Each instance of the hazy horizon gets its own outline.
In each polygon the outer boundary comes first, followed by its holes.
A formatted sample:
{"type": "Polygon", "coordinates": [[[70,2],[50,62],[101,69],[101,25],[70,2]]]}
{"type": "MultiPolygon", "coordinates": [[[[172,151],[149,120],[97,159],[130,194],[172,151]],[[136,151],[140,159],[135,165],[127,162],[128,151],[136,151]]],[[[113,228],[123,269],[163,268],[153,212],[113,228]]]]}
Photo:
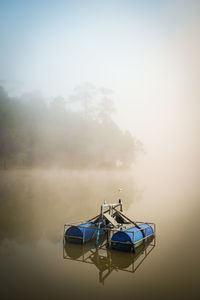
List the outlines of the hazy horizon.
{"type": "MultiPolygon", "coordinates": [[[[5,298],[18,296],[22,299],[52,299],[70,296],[76,299],[94,297],[116,299],[135,297],[154,299],[182,299],[195,298],[198,291],[199,265],[199,241],[197,237],[200,203],[199,173],[200,169],[200,141],[199,137],[200,115],[200,59],[200,0],[141,1],[137,0],[94,0],[28,1],[22,0],[4,1],[0,3],[0,227],[0,253],[2,292],[5,298]],[[63,259],[62,235],[64,222],[90,218],[97,214],[103,201],[112,202],[120,198],[124,201],[124,211],[132,220],[156,223],[156,247],[136,273],[124,272],[122,253],[118,254],[106,249],[104,258],[96,249],[92,249],[91,264],[86,265],[80,261],[63,259]],[[105,271],[109,271],[104,287],[95,279],[105,271]],[[114,261],[123,266],[119,269],[114,261]],[[122,193],[117,192],[122,187],[122,193]]],[[[140,255],[147,252],[143,247],[140,255]]]]}
{"type": "Polygon", "coordinates": [[[141,1],[62,1],[58,3],[54,1],[12,1],[12,3],[6,1],[1,3],[0,24],[2,29],[0,35],[1,47],[0,66],[0,85],[4,86],[10,95],[17,95],[34,90],[39,90],[46,97],[62,96],[66,99],[72,93],[74,88],[85,82],[90,82],[98,88],[103,87],[113,91],[112,98],[116,108],[114,119],[121,128],[130,130],[144,145],[144,149],[151,159],[161,157],[163,161],[167,159],[190,161],[194,165],[192,157],[197,156],[198,141],[198,134],[199,88],[198,83],[199,69],[199,1],[193,1],[141,1]]]}

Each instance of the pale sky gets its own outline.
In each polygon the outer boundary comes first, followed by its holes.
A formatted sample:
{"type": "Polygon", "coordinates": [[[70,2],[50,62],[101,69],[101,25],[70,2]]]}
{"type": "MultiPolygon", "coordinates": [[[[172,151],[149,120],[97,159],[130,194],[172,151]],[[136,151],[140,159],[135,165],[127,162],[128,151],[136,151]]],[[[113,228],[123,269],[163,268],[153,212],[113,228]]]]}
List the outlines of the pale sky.
{"type": "Polygon", "coordinates": [[[126,0],[76,1],[35,1],[0,1],[0,39],[1,43],[0,68],[0,84],[6,87],[11,94],[19,94],[26,91],[39,90],[47,97],[60,95],[67,97],[75,86],[85,82],[90,82],[98,87],[102,86],[113,90],[117,112],[114,118],[121,127],[128,129],[143,142],[150,163],[160,159],[168,164],[179,161],[180,165],[187,162],[194,170],[199,144],[197,140],[198,135],[199,101],[199,55],[200,1],[130,1],[126,0]]]}

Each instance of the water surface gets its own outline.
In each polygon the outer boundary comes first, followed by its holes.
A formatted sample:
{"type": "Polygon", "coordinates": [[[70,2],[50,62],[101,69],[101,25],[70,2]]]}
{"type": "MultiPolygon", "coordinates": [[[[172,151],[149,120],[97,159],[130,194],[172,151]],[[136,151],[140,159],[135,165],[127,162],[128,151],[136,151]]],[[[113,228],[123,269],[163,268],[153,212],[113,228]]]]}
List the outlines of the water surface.
{"type": "Polygon", "coordinates": [[[185,194],[181,186],[177,187],[177,184],[169,190],[154,185],[142,191],[136,186],[134,178],[131,172],[97,171],[70,171],[50,170],[46,171],[36,170],[32,171],[18,170],[14,171],[2,171],[0,175],[0,242],[1,294],[3,299],[65,299],[89,299],[93,297],[97,299],[120,299],[124,296],[128,299],[138,298],[159,299],[167,299],[171,298],[182,299],[194,298],[197,291],[199,276],[199,235],[198,226],[199,203],[195,193],[185,194]],[[156,240],[142,246],[135,253],[124,253],[103,249],[97,250],[92,246],[68,245],[63,248],[62,237],[64,222],[91,217],[97,214],[104,199],[110,202],[116,201],[120,196],[123,200],[124,206],[124,212],[137,221],[148,221],[155,222],[157,226],[156,240]],[[123,187],[123,192],[119,196],[118,187],[123,187]]]}

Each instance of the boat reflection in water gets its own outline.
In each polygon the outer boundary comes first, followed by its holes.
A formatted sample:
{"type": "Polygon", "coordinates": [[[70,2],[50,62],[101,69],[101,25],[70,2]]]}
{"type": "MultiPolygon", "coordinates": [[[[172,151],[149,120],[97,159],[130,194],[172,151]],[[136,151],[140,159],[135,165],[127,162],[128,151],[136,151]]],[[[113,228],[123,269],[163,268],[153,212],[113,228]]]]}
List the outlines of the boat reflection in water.
{"type": "Polygon", "coordinates": [[[150,253],[155,247],[155,237],[151,236],[141,245],[135,249],[135,252],[122,252],[115,250],[111,250],[105,246],[107,245],[102,241],[101,245],[97,248],[90,244],[81,245],[79,244],[65,243],[63,247],[63,258],[89,264],[94,264],[99,271],[99,282],[103,284],[108,276],[114,271],[120,271],[134,273],[141,265],[150,253]]]}

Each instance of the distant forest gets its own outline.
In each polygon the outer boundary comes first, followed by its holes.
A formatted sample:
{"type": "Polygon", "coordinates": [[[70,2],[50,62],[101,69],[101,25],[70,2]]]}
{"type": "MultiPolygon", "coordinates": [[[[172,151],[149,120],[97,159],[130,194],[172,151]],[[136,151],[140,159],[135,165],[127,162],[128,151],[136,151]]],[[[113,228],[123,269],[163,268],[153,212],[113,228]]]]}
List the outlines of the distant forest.
{"type": "Polygon", "coordinates": [[[134,161],[137,152],[140,151],[141,145],[128,131],[123,132],[112,119],[114,109],[109,90],[105,89],[96,89],[90,86],[85,86],[76,88],[71,96],[66,101],[63,97],[59,97],[49,100],[45,99],[40,93],[33,93],[25,94],[19,97],[10,97],[7,93],[4,88],[0,87],[0,169],[25,167],[32,168],[56,167],[67,168],[128,168],[134,161]]]}

